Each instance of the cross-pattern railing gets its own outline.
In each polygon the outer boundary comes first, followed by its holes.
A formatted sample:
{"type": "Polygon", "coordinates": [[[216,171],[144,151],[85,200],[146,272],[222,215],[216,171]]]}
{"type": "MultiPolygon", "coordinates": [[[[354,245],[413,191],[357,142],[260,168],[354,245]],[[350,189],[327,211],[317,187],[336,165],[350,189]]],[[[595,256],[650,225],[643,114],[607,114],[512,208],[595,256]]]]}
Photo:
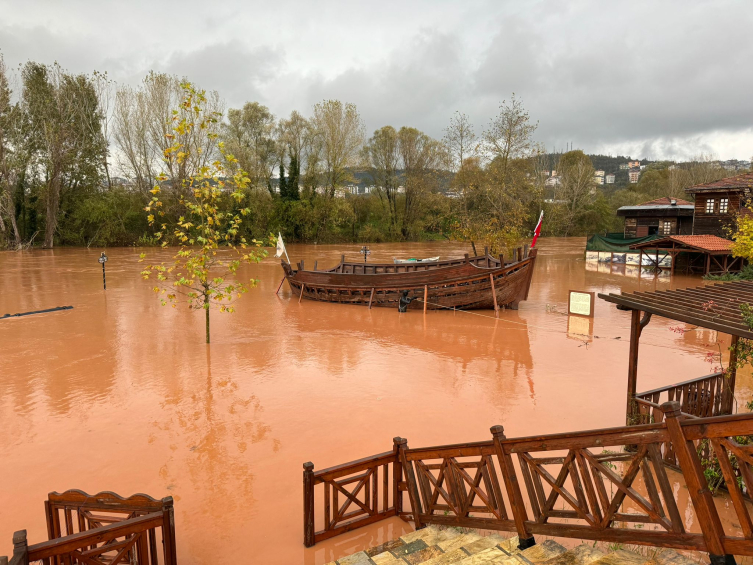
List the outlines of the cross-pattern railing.
{"type": "Polygon", "coordinates": [[[71,490],[61,494],[51,492],[45,504],[49,541],[28,545],[25,529],[14,533],[14,553],[8,565],[26,565],[30,562],[41,561],[46,565],[75,564],[103,564],[114,565],[121,563],[148,565],[173,565],[177,564],[175,537],[173,501],[170,496],[159,501],[141,493],[125,499],[111,492],[103,492],[92,496],[78,490],[71,490]]]}
{"type": "Polygon", "coordinates": [[[659,423],[526,438],[507,439],[501,426],[493,426],[491,441],[414,449],[408,449],[407,441],[396,438],[394,451],[320,472],[322,477],[350,471],[355,473],[389,463],[398,467],[389,486],[396,499],[386,513],[369,512],[354,500],[363,492],[363,479],[357,480],[347,498],[365,515],[351,522],[342,512],[335,527],[314,532],[314,481],[306,482],[306,473],[314,474],[310,462],[304,476],[306,505],[304,510],[305,544],[309,546],[326,538],[393,515],[413,520],[417,528],[435,524],[516,532],[523,548],[534,544],[534,534],[705,551],[715,556],[753,555],[753,521],[738,484],[730,455],[734,455],[746,488],[753,486],[753,446],[739,444],[734,438],[753,434],[753,416],[723,416],[693,420],[682,415],[678,402],[662,404],[663,421],[659,423]],[[722,525],[700,463],[696,445],[706,439],[720,459],[743,536],[722,525]],[[671,449],[686,483],[701,532],[690,532],[682,517],[664,461],[666,449],[671,449]],[[408,492],[409,507],[402,504],[402,492],[408,492]]]}

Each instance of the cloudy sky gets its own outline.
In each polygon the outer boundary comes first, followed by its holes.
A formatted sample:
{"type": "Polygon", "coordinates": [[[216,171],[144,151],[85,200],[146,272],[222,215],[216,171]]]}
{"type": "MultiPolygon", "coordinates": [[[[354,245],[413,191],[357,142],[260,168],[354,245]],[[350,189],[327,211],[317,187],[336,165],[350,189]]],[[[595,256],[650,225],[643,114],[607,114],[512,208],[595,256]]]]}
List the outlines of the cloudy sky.
{"type": "Polygon", "coordinates": [[[194,1],[131,0],[117,3],[100,0],[0,1],[0,49],[9,67],[31,60],[50,63],[54,61],[75,72],[105,71],[118,82],[137,84],[149,69],[172,72],[221,93],[231,108],[256,99],[281,116],[295,108],[307,115],[314,103],[328,97],[356,103],[369,132],[386,124],[415,126],[439,138],[455,110],[469,114],[479,134],[504,100],[515,91],[539,126],[535,137],[549,148],[563,149],[568,142],[586,151],[640,157],[681,159],[708,152],[720,158],[750,159],[753,153],[753,0],[704,2],[691,0],[638,2],[556,0],[368,1],[194,1]]]}

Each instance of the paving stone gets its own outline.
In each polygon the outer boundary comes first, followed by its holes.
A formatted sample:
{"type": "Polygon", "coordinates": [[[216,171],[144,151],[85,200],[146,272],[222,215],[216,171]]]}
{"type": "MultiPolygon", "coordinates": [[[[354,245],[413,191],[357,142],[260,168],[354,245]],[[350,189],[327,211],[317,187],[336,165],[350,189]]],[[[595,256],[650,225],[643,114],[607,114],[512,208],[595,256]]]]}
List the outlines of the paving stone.
{"type": "Polygon", "coordinates": [[[460,536],[460,534],[455,528],[439,528],[434,526],[430,526],[407,534],[401,537],[407,544],[418,539],[422,539],[426,542],[427,546],[437,545],[441,542],[456,538],[460,536]]]}
{"type": "Polygon", "coordinates": [[[420,551],[428,547],[426,543],[421,538],[416,540],[405,544],[391,551],[396,557],[404,557],[417,551],[420,551]]]}
{"type": "Polygon", "coordinates": [[[478,565],[496,563],[495,559],[504,558],[508,558],[509,556],[497,547],[492,547],[479,552],[457,562],[457,565],[478,565]]]}
{"type": "Polygon", "coordinates": [[[371,557],[372,562],[376,565],[404,565],[405,561],[401,558],[395,557],[391,552],[387,551],[376,555],[371,557]]]}
{"type": "Polygon", "coordinates": [[[517,553],[521,550],[518,549],[519,541],[518,535],[508,538],[498,544],[501,549],[512,555],[517,553]]]}
{"type": "Polygon", "coordinates": [[[435,557],[421,564],[422,565],[453,565],[469,556],[462,548],[456,548],[435,557]]]}
{"type": "Polygon", "coordinates": [[[371,565],[372,563],[369,557],[363,550],[359,552],[346,557],[341,558],[337,560],[338,565],[371,565]]]}
{"type": "Polygon", "coordinates": [[[418,565],[423,563],[426,561],[442,554],[442,550],[438,546],[434,545],[407,555],[403,555],[403,559],[411,565],[418,565]]]}
{"type": "Polygon", "coordinates": [[[448,552],[457,548],[463,547],[482,538],[480,535],[473,533],[465,533],[467,534],[462,534],[454,538],[448,540],[442,541],[437,544],[443,551],[448,552]]]}
{"type": "Polygon", "coordinates": [[[428,527],[405,534],[401,538],[406,544],[420,539],[424,539],[435,534],[439,529],[435,526],[428,526],[428,527]]]}
{"type": "Polygon", "coordinates": [[[515,555],[523,563],[542,563],[557,556],[565,553],[568,550],[553,540],[545,540],[544,542],[535,545],[515,555]]]}
{"type": "Polygon", "coordinates": [[[668,549],[659,549],[653,557],[653,561],[661,565],[697,565],[697,561],[691,559],[681,554],[674,550],[668,549]]]}
{"type": "Polygon", "coordinates": [[[589,565],[605,556],[605,553],[588,544],[581,544],[575,548],[557,556],[545,561],[545,565],[589,565]]]}
{"type": "Polygon", "coordinates": [[[395,539],[371,548],[365,552],[368,556],[372,557],[379,554],[395,549],[405,544],[405,542],[400,538],[395,539]]]}
{"type": "MultiPolygon", "coordinates": [[[[491,536],[486,536],[479,539],[467,545],[462,546],[468,553],[472,555],[482,552],[484,550],[495,547],[499,542],[499,541],[491,536]]],[[[506,555],[505,553],[500,550],[500,553],[506,555]]]]}
{"type": "Polygon", "coordinates": [[[636,553],[624,550],[619,550],[617,551],[611,552],[598,560],[591,563],[591,565],[643,565],[647,560],[645,557],[641,556],[636,553]]]}

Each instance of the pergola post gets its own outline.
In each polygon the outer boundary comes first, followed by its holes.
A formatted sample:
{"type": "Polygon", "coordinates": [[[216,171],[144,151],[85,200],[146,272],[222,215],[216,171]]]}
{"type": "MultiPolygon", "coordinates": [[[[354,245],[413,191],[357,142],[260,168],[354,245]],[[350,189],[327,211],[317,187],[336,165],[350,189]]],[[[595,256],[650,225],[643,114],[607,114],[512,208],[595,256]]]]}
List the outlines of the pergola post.
{"type": "Polygon", "coordinates": [[[644,327],[650,322],[651,314],[646,312],[641,320],[641,311],[635,309],[631,311],[629,362],[628,367],[627,398],[626,413],[626,425],[635,425],[634,417],[637,412],[635,402],[635,397],[637,389],[637,380],[638,358],[640,336],[644,327]]]}

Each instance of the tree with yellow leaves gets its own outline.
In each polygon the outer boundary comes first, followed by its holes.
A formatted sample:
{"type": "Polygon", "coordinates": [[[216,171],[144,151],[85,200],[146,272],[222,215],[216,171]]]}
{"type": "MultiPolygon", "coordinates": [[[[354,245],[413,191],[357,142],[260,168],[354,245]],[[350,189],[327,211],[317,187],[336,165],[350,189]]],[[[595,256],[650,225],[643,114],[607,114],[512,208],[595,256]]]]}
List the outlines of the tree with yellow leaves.
{"type": "Polygon", "coordinates": [[[244,282],[235,280],[240,264],[259,262],[267,253],[256,239],[249,241],[239,235],[240,226],[250,210],[242,207],[249,181],[247,174],[237,166],[237,160],[225,151],[224,145],[218,141],[213,125],[221,118],[220,114],[206,110],[206,94],[187,82],[182,84],[183,98],[179,108],[172,112],[172,133],[167,136],[174,143],[163,152],[167,170],[184,171],[186,163],[196,157],[191,151],[213,151],[215,155],[205,155],[204,163],[191,174],[171,177],[164,173],[157,178],[157,183],[151,191],[152,197],[146,208],[149,225],[156,228],[154,236],[166,248],[171,242],[180,246],[171,263],[149,264],[141,273],[144,279],[157,279],[154,288],[163,305],[170,304],[174,307],[183,299],[191,309],[204,309],[206,324],[206,344],[210,343],[210,309],[214,306],[222,312],[233,313],[235,300],[258,283],[254,279],[244,282]],[[168,228],[162,195],[163,189],[172,189],[180,215],[176,223],[168,228]],[[204,135],[209,143],[188,145],[185,140],[204,135]]]}

